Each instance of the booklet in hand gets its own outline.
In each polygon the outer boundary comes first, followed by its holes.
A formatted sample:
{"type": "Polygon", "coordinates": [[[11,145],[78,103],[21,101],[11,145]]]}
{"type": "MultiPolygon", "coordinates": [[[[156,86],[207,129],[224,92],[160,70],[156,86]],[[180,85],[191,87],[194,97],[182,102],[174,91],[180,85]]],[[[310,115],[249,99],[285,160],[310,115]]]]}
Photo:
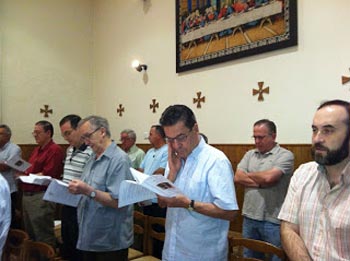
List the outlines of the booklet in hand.
{"type": "Polygon", "coordinates": [[[44,195],[43,200],[49,201],[66,205],[74,207],[78,207],[77,206],[82,196],[81,194],[73,194],[68,191],[68,183],[66,183],[60,180],[54,179],[52,179],[52,181],[48,187],[44,195]]]}
{"type": "Polygon", "coordinates": [[[17,155],[7,160],[1,161],[0,162],[1,163],[5,164],[10,167],[18,171],[23,172],[27,170],[31,165],[30,163],[24,160],[18,156],[17,155]]]}
{"type": "Polygon", "coordinates": [[[135,203],[155,198],[157,194],[164,197],[174,197],[177,195],[182,193],[173,183],[162,175],[148,175],[138,171],[132,168],[130,168],[132,174],[135,180],[136,181],[127,180],[123,181],[120,186],[119,193],[118,203],[118,207],[121,207],[135,203]]]}
{"type": "Polygon", "coordinates": [[[52,178],[51,176],[45,176],[41,175],[29,174],[29,176],[19,176],[19,178],[22,182],[31,184],[47,186],[51,182],[52,178]]]}

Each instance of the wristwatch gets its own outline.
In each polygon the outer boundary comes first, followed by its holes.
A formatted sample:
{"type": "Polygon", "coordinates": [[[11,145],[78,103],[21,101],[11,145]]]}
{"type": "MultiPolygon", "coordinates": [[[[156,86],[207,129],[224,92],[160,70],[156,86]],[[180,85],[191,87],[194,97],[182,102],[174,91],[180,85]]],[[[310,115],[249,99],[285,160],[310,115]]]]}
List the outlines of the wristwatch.
{"type": "Polygon", "coordinates": [[[194,211],[195,210],[194,205],[195,201],[193,200],[192,199],[187,209],[191,211],[194,211]]]}
{"type": "Polygon", "coordinates": [[[95,199],[96,195],[96,193],[94,189],[90,194],[91,195],[89,195],[91,199],[95,199]]]}

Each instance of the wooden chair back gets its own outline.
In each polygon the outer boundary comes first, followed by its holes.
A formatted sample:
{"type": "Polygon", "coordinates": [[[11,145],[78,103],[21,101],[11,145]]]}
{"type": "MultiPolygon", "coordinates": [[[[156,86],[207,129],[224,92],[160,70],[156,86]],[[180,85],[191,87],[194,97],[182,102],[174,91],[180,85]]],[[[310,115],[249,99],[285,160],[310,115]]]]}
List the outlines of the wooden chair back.
{"type": "Polygon", "coordinates": [[[147,238],[148,220],[148,216],[140,212],[135,210],[133,215],[134,217],[134,227],[133,225],[134,231],[134,236],[138,238],[142,238],[142,242],[141,251],[137,249],[133,248],[129,248],[128,255],[128,260],[132,260],[139,257],[146,255],[147,251],[147,238]]]}
{"type": "Polygon", "coordinates": [[[165,232],[158,232],[154,229],[154,225],[165,227],[165,218],[148,216],[147,240],[147,251],[148,255],[137,258],[132,261],[159,261],[159,259],[153,256],[152,257],[153,251],[153,240],[156,239],[162,241],[166,240],[165,239],[165,232]]]}
{"type": "Polygon", "coordinates": [[[3,261],[15,260],[19,259],[24,248],[24,242],[25,240],[29,240],[29,236],[25,231],[18,229],[10,229],[8,233],[7,239],[4,247],[3,256],[3,261]]]}
{"type": "Polygon", "coordinates": [[[21,260],[26,261],[54,261],[55,259],[55,251],[53,247],[46,243],[42,242],[27,240],[24,243],[24,248],[22,252],[21,260]]]}
{"type": "Polygon", "coordinates": [[[165,239],[165,232],[157,232],[154,228],[155,225],[161,226],[161,227],[165,228],[165,218],[159,217],[155,217],[149,216],[148,223],[148,254],[151,255],[152,255],[153,249],[153,241],[154,239],[165,242],[164,241],[165,239]]]}
{"type": "MultiPolygon", "coordinates": [[[[280,248],[273,245],[267,242],[256,240],[244,238],[229,238],[229,248],[230,260],[237,260],[237,258],[243,258],[240,256],[234,256],[233,253],[234,253],[233,249],[237,247],[242,248],[244,247],[254,251],[263,253],[265,257],[264,258],[263,260],[271,260],[272,256],[275,255],[279,257],[282,261],[286,259],[286,255],[284,251],[280,248]]],[[[237,251],[241,253],[244,251],[237,251]]]]}

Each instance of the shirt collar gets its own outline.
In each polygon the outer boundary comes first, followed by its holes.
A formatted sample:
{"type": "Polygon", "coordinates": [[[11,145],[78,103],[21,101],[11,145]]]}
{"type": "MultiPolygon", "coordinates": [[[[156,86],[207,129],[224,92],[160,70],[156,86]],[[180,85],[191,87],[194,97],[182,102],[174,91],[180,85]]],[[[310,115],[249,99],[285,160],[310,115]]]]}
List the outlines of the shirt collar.
{"type": "Polygon", "coordinates": [[[0,148],[0,151],[3,151],[4,150],[9,146],[10,142],[9,140],[4,146],[0,148]]]}
{"type": "Polygon", "coordinates": [[[276,154],[278,150],[280,147],[278,143],[276,143],[274,147],[269,151],[264,153],[260,153],[259,150],[255,148],[255,153],[257,153],[263,155],[272,154],[276,154]]]}
{"type": "Polygon", "coordinates": [[[203,138],[201,136],[200,138],[200,142],[198,144],[192,151],[188,156],[188,158],[190,157],[197,158],[200,153],[205,146],[206,144],[203,138]]]}
{"type": "Polygon", "coordinates": [[[347,186],[348,185],[350,184],[350,160],[344,168],[341,174],[344,182],[347,186]]]}

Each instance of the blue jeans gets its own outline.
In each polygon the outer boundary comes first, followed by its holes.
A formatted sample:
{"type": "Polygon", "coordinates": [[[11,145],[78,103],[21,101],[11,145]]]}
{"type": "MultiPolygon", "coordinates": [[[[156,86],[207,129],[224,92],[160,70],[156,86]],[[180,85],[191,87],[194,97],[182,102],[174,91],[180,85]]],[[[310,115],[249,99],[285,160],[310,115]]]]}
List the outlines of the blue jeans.
{"type": "MultiPolygon", "coordinates": [[[[266,221],[261,221],[255,220],[245,217],[244,216],[243,225],[243,237],[268,242],[278,247],[281,247],[280,232],[280,225],[266,221]]],[[[244,254],[243,252],[244,257],[250,257],[260,259],[264,259],[264,254],[257,252],[244,248],[244,254]]],[[[273,254],[272,261],[280,261],[280,258],[274,255],[273,254]]]]}

